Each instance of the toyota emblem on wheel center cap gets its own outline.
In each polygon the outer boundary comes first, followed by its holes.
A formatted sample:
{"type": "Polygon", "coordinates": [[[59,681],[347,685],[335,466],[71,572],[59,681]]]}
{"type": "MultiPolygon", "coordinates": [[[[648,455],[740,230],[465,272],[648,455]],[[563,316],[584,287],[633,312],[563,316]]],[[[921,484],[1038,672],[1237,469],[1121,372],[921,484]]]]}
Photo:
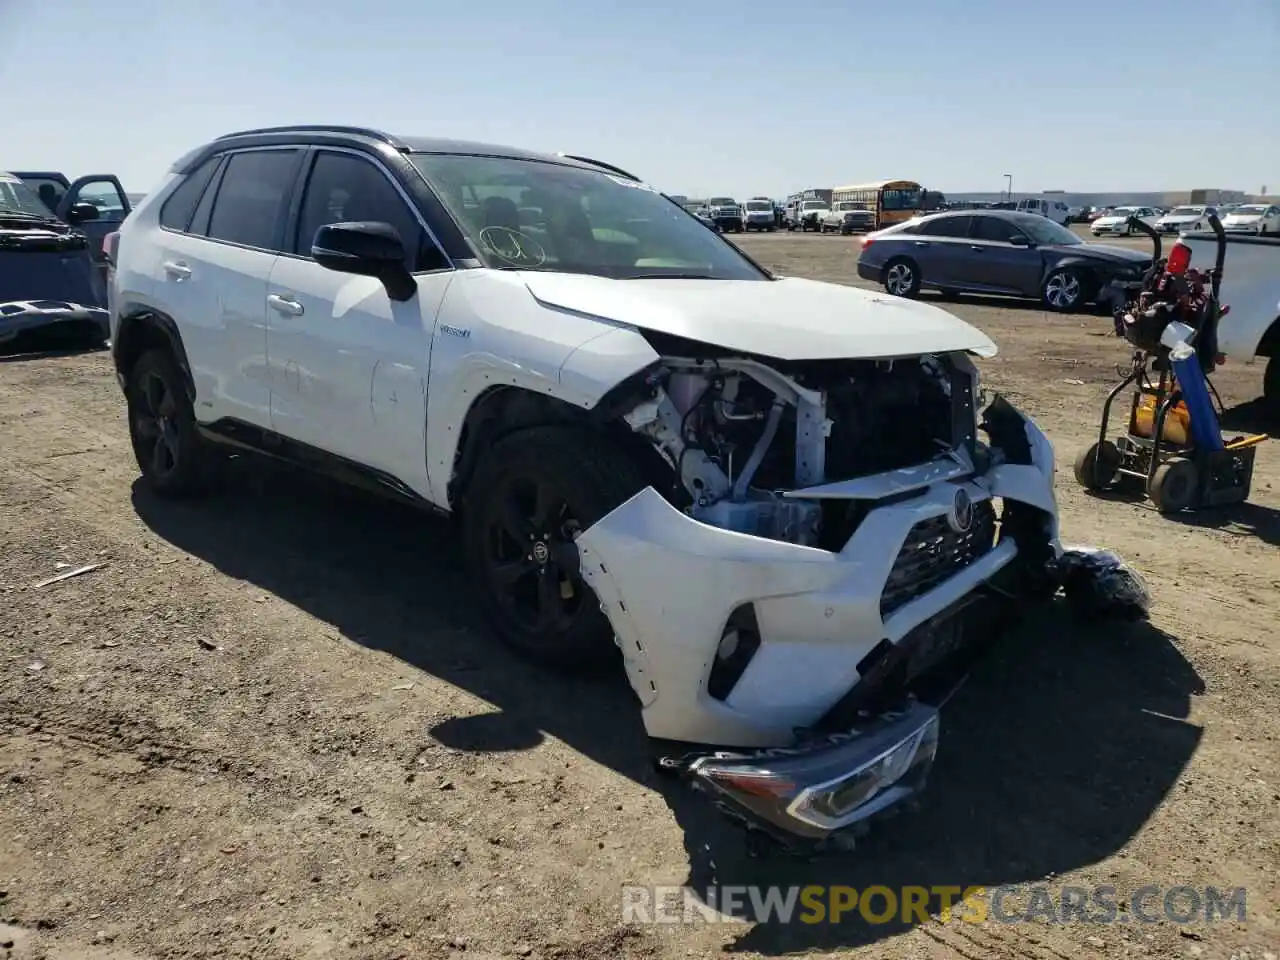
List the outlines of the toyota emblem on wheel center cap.
{"type": "Polygon", "coordinates": [[[542,541],[538,541],[534,545],[532,552],[533,559],[540,565],[546,564],[550,556],[550,552],[546,543],[542,541]]]}
{"type": "Polygon", "coordinates": [[[972,526],[974,517],[974,508],[972,500],[967,491],[962,488],[956,491],[951,510],[947,518],[949,526],[957,533],[967,533],[972,526]]]}

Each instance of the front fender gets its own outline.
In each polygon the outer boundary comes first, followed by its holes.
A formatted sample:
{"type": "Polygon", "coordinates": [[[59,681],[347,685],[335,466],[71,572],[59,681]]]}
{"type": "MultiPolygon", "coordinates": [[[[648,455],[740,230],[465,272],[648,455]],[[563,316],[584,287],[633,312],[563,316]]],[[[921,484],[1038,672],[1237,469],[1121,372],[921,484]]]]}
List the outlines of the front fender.
{"type": "Polygon", "coordinates": [[[463,425],[473,404],[494,387],[519,388],[588,410],[614,385],[658,358],[640,335],[604,319],[539,304],[517,272],[460,271],[444,296],[432,340],[426,433],[429,482],[434,502],[446,503],[463,425]]]}

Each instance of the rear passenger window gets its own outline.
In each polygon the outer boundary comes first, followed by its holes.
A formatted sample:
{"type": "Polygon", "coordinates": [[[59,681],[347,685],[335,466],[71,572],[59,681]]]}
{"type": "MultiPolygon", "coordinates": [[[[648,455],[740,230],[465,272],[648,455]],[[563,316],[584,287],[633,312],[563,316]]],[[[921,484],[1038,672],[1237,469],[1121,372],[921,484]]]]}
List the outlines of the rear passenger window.
{"type": "Polygon", "coordinates": [[[291,189],[300,150],[263,150],[237,153],[230,156],[215,197],[207,235],[211,238],[268,250],[276,250],[279,245],[278,237],[285,213],[286,199],[291,189]]]}
{"type": "Polygon", "coordinates": [[[968,236],[971,217],[967,216],[957,216],[955,217],[942,217],[922,225],[919,232],[924,235],[939,237],[946,237],[963,238],[968,236]]]}
{"type": "Polygon", "coordinates": [[[220,157],[213,157],[186,176],[161,207],[159,222],[162,227],[182,232],[188,231],[196,208],[217,167],[220,157]]]}

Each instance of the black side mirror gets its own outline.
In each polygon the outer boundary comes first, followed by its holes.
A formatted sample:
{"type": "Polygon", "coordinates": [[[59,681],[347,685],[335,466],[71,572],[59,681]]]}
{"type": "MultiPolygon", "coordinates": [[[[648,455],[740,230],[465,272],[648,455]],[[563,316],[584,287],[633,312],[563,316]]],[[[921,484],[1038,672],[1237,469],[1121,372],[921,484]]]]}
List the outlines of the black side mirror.
{"type": "Polygon", "coordinates": [[[1011,245],[1021,247],[1030,247],[1034,245],[1032,240],[1027,236],[1020,234],[1015,234],[1010,237],[1009,242],[1011,245]]]}
{"type": "Polygon", "coordinates": [[[402,302],[411,299],[416,291],[416,285],[405,263],[406,251],[397,230],[389,223],[373,221],[341,222],[322,226],[315,235],[311,250],[312,258],[325,268],[340,272],[377,278],[382,282],[390,298],[402,302]]]}
{"type": "Polygon", "coordinates": [[[69,207],[66,216],[66,221],[73,226],[84,222],[100,218],[100,211],[94,204],[86,202],[76,202],[69,207]]]}

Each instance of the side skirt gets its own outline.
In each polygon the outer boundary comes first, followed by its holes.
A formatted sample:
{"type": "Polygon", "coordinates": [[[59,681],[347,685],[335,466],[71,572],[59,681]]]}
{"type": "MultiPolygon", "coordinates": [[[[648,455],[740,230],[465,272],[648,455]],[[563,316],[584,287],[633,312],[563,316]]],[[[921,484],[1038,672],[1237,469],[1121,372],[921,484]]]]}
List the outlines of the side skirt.
{"type": "Polygon", "coordinates": [[[207,424],[197,424],[197,430],[202,438],[215,446],[257,454],[297,466],[346,486],[357,488],[434,514],[449,515],[447,511],[425,499],[394,476],[260,427],[233,418],[226,418],[207,424]]]}

